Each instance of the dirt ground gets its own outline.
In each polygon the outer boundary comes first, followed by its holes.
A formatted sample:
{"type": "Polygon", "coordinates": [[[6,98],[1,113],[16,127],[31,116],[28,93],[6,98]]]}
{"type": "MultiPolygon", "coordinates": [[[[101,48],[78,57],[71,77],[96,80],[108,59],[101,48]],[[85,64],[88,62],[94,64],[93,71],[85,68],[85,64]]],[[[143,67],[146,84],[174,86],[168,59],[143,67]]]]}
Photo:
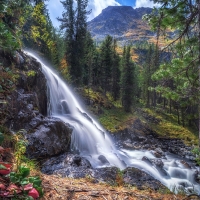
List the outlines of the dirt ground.
{"type": "Polygon", "coordinates": [[[92,178],[78,179],[62,178],[57,175],[42,175],[44,192],[45,193],[41,200],[186,200],[199,199],[198,197],[192,196],[189,197],[181,195],[175,195],[167,191],[161,191],[157,192],[150,190],[138,190],[133,187],[113,186],[103,183],[93,183],[92,178]]]}

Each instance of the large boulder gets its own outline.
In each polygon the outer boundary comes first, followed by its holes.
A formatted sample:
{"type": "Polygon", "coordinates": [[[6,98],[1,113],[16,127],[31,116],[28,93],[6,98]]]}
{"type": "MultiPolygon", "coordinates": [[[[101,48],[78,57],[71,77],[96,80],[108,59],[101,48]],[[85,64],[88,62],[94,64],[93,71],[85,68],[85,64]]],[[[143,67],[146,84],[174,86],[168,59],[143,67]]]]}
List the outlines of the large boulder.
{"type": "Polygon", "coordinates": [[[23,64],[21,64],[19,68],[20,68],[19,74],[20,74],[17,87],[19,88],[23,88],[27,93],[35,93],[37,98],[36,98],[35,102],[41,114],[46,115],[47,113],[47,90],[46,79],[42,71],[42,67],[41,65],[36,59],[26,55],[27,54],[22,54],[22,55],[24,59],[25,60],[23,64]]]}
{"type": "Polygon", "coordinates": [[[18,53],[16,58],[19,57],[21,61],[17,62],[16,65],[18,76],[16,83],[16,88],[11,94],[7,96],[7,112],[10,113],[5,120],[5,124],[12,130],[16,132],[22,129],[27,129],[30,122],[33,118],[39,115],[47,116],[47,91],[46,78],[42,72],[42,68],[41,64],[34,59],[21,52],[18,53]]]}
{"type": "Polygon", "coordinates": [[[48,174],[58,174],[63,176],[64,177],[79,178],[83,178],[87,176],[93,172],[92,167],[90,163],[86,158],[82,157],[79,155],[77,155],[69,153],[65,153],[51,158],[46,161],[42,164],[42,172],[48,174]]]}
{"type": "Polygon", "coordinates": [[[162,183],[154,178],[150,175],[145,172],[133,167],[127,167],[123,172],[123,178],[125,183],[131,185],[135,186],[140,189],[145,189],[150,188],[154,190],[158,190],[162,188],[166,188],[162,183]]]}
{"type": "Polygon", "coordinates": [[[52,118],[44,118],[46,119],[36,121],[36,125],[38,122],[39,126],[37,128],[32,130],[33,132],[25,134],[26,139],[28,140],[27,153],[30,158],[41,159],[45,159],[49,157],[63,153],[69,150],[70,144],[71,134],[73,129],[72,128],[69,124],[63,123],[60,119],[52,118]]]}

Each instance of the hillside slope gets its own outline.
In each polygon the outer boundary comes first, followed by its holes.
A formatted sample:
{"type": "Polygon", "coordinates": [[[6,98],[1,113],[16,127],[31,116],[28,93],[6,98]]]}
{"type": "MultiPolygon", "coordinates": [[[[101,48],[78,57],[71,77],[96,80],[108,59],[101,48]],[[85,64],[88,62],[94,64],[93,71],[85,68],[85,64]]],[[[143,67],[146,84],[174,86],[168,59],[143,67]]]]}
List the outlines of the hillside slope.
{"type": "Polygon", "coordinates": [[[88,23],[88,28],[95,40],[100,41],[107,35],[110,35],[118,39],[118,41],[129,42],[135,42],[143,40],[148,40],[153,37],[154,37],[155,34],[151,31],[150,32],[150,28],[144,20],[142,20],[143,15],[148,14],[152,12],[152,8],[143,8],[145,7],[133,9],[131,6],[109,6],[103,10],[101,14],[88,23]]]}

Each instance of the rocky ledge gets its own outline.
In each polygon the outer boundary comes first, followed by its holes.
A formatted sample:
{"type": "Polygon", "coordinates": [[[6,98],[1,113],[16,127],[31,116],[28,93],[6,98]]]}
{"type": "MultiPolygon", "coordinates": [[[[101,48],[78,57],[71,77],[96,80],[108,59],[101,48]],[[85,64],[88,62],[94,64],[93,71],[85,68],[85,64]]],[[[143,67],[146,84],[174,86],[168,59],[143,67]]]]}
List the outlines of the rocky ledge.
{"type": "MultiPolygon", "coordinates": [[[[164,158],[166,153],[170,153],[178,155],[184,159],[190,159],[188,160],[193,161],[195,160],[195,156],[191,153],[192,147],[188,146],[185,145],[182,140],[178,139],[173,139],[165,137],[159,137],[156,132],[152,131],[149,126],[145,123],[144,123],[138,118],[127,128],[121,131],[117,132],[111,134],[118,148],[123,148],[131,150],[146,150],[151,151],[154,156],[158,158],[164,158]]],[[[152,117],[148,120],[155,121],[153,122],[158,124],[157,119],[153,119],[152,117]]]]}
{"type": "Polygon", "coordinates": [[[128,185],[134,186],[140,189],[145,189],[150,188],[153,190],[166,189],[166,187],[164,186],[157,180],[145,172],[133,167],[129,167],[124,170],[120,170],[116,167],[93,168],[92,167],[88,160],[81,156],[67,153],[54,157],[50,159],[43,163],[42,168],[42,172],[48,174],[57,174],[63,177],[78,178],[89,178],[95,183],[105,182],[109,184],[114,186],[127,184],[128,185]]]}
{"type": "Polygon", "coordinates": [[[70,125],[65,123],[58,119],[47,117],[47,107],[48,103],[47,94],[47,88],[46,79],[42,71],[42,67],[40,63],[35,59],[29,56],[22,52],[16,52],[14,59],[16,71],[19,78],[17,80],[16,85],[16,89],[9,95],[7,97],[6,101],[8,102],[5,108],[9,114],[5,120],[5,124],[11,131],[16,133],[20,131],[28,141],[27,151],[27,155],[31,158],[39,160],[48,158],[55,155],[63,153],[69,150],[72,128],[70,125]]]}

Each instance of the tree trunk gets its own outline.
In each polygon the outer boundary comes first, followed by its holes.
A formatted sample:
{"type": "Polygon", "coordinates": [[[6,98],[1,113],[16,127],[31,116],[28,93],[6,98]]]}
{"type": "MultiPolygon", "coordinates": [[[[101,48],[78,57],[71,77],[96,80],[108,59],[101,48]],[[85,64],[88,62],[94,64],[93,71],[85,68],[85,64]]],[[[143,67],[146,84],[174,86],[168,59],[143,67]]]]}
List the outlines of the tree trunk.
{"type": "Polygon", "coordinates": [[[185,127],[185,117],[183,108],[181,108],[181,114],[182,122],[182,126],[185,127]]]}

